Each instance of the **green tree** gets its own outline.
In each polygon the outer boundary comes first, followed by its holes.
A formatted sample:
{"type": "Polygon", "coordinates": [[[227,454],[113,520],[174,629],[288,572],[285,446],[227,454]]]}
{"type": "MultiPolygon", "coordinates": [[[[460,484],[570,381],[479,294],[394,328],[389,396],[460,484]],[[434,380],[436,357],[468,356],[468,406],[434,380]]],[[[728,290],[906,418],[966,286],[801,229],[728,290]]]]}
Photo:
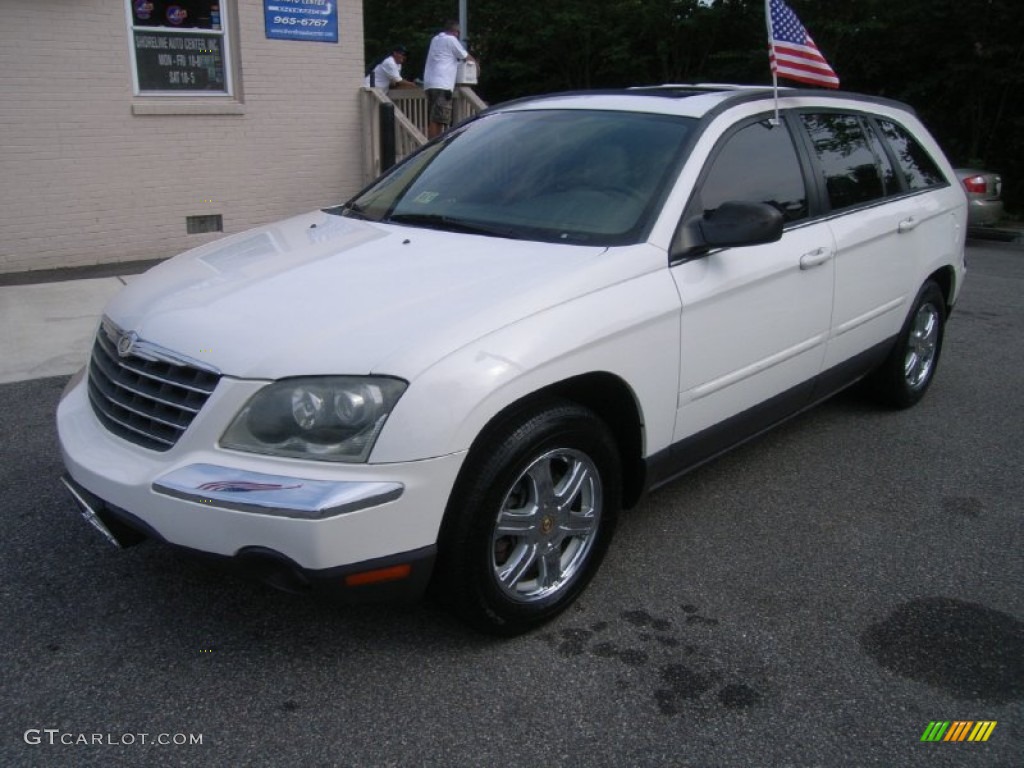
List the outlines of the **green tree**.
{"type": "MultiPolygon", "coordinates": [[[[891,97],[913,104],[956,164],[972,164],[1003,172],[1005,180],[1004,192],[1009,207],[1024,207],[1024,18],[1017,0],[853,0],[824,3],[819,0],[787,0],[840,77],[843,89],[891,97]]],[[[492,103],[543,92],[675,82],[770,83],[763,0],[561,0],[557,2],[470,0],[470,47],[481,60],[482,76],[477,92],[492,103]]],[[[411,48],[406,76],[420,77],[429,41],[446,17],[458,15],[456,0],[368,0],[364,6],[368,63],[397,41],[411,48]]]]}

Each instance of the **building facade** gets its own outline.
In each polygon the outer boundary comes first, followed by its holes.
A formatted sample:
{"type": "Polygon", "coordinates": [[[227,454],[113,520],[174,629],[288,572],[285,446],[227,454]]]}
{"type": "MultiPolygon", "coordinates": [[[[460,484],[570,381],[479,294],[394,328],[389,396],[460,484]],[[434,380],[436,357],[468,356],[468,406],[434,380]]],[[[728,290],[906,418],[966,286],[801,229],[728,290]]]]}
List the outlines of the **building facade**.
{"type": "Polygon", "coordinates": [[[229,233],[344,200],[364,184],[364,157],[359,95],[363,74],[363,28],[361,0],[154,2],[147,0],[71,0],[57,5],[30,0],[3,0],[0,30],[0,273],[164,258],[229,233]]]}

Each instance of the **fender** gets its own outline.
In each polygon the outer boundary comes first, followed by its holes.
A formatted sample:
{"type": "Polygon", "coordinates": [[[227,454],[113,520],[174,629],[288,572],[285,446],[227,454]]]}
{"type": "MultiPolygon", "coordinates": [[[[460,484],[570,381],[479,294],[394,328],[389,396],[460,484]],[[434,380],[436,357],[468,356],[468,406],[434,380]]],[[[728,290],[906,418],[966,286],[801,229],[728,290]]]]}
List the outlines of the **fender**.
{"type": "Polygon", "coordinates": [[[636,278],[589,293],[531,316],[478,339],[445,357],[412,381],[385,425],[371,458],[371,463],[413,461],[467,450],[481,429],[501,410],[530,394],[573,377],[594,372],[609,372],[630,384],[645,426],[645,455],[669,445],[672,436],[679,371],[680,301],[668,270],[666,252],[648,247],[645,257],[655,259],[659,267],[636,278]]]}

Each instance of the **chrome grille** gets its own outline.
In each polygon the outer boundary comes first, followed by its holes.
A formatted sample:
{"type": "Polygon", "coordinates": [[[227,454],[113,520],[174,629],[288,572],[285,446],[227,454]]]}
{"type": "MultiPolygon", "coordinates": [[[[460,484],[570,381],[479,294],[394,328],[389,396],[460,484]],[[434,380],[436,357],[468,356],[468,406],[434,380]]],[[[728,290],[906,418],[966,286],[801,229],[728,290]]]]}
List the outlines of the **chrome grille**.
{"type": "Polygon", "coordinates": [[[165,451],[172,447],[191,423],[215,388],[220,378],[220,373],[212,368],[139,339],[132,334],[129,351],[125,333],[105,317],[96,336],[89,367],[88,389],[91,405],[98,419],[113,433],[136,444],[157,451],[165,451]],[[119,344],[127,353],[119,354],[119,344]]]}

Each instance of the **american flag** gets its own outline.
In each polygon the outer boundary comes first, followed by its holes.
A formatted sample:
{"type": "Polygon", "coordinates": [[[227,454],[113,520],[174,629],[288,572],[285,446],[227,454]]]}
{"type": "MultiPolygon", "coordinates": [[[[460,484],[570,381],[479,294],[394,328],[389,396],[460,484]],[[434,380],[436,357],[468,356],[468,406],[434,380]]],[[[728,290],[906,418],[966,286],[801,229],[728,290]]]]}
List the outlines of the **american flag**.
{"type": "Polygon", "coordinates": [[[781,0],[769,0],[770,14],[769,22],[770,54],[771,70],[780,77],[830,88],[838,88],[839,80],[794,12],[781,0]]]}

